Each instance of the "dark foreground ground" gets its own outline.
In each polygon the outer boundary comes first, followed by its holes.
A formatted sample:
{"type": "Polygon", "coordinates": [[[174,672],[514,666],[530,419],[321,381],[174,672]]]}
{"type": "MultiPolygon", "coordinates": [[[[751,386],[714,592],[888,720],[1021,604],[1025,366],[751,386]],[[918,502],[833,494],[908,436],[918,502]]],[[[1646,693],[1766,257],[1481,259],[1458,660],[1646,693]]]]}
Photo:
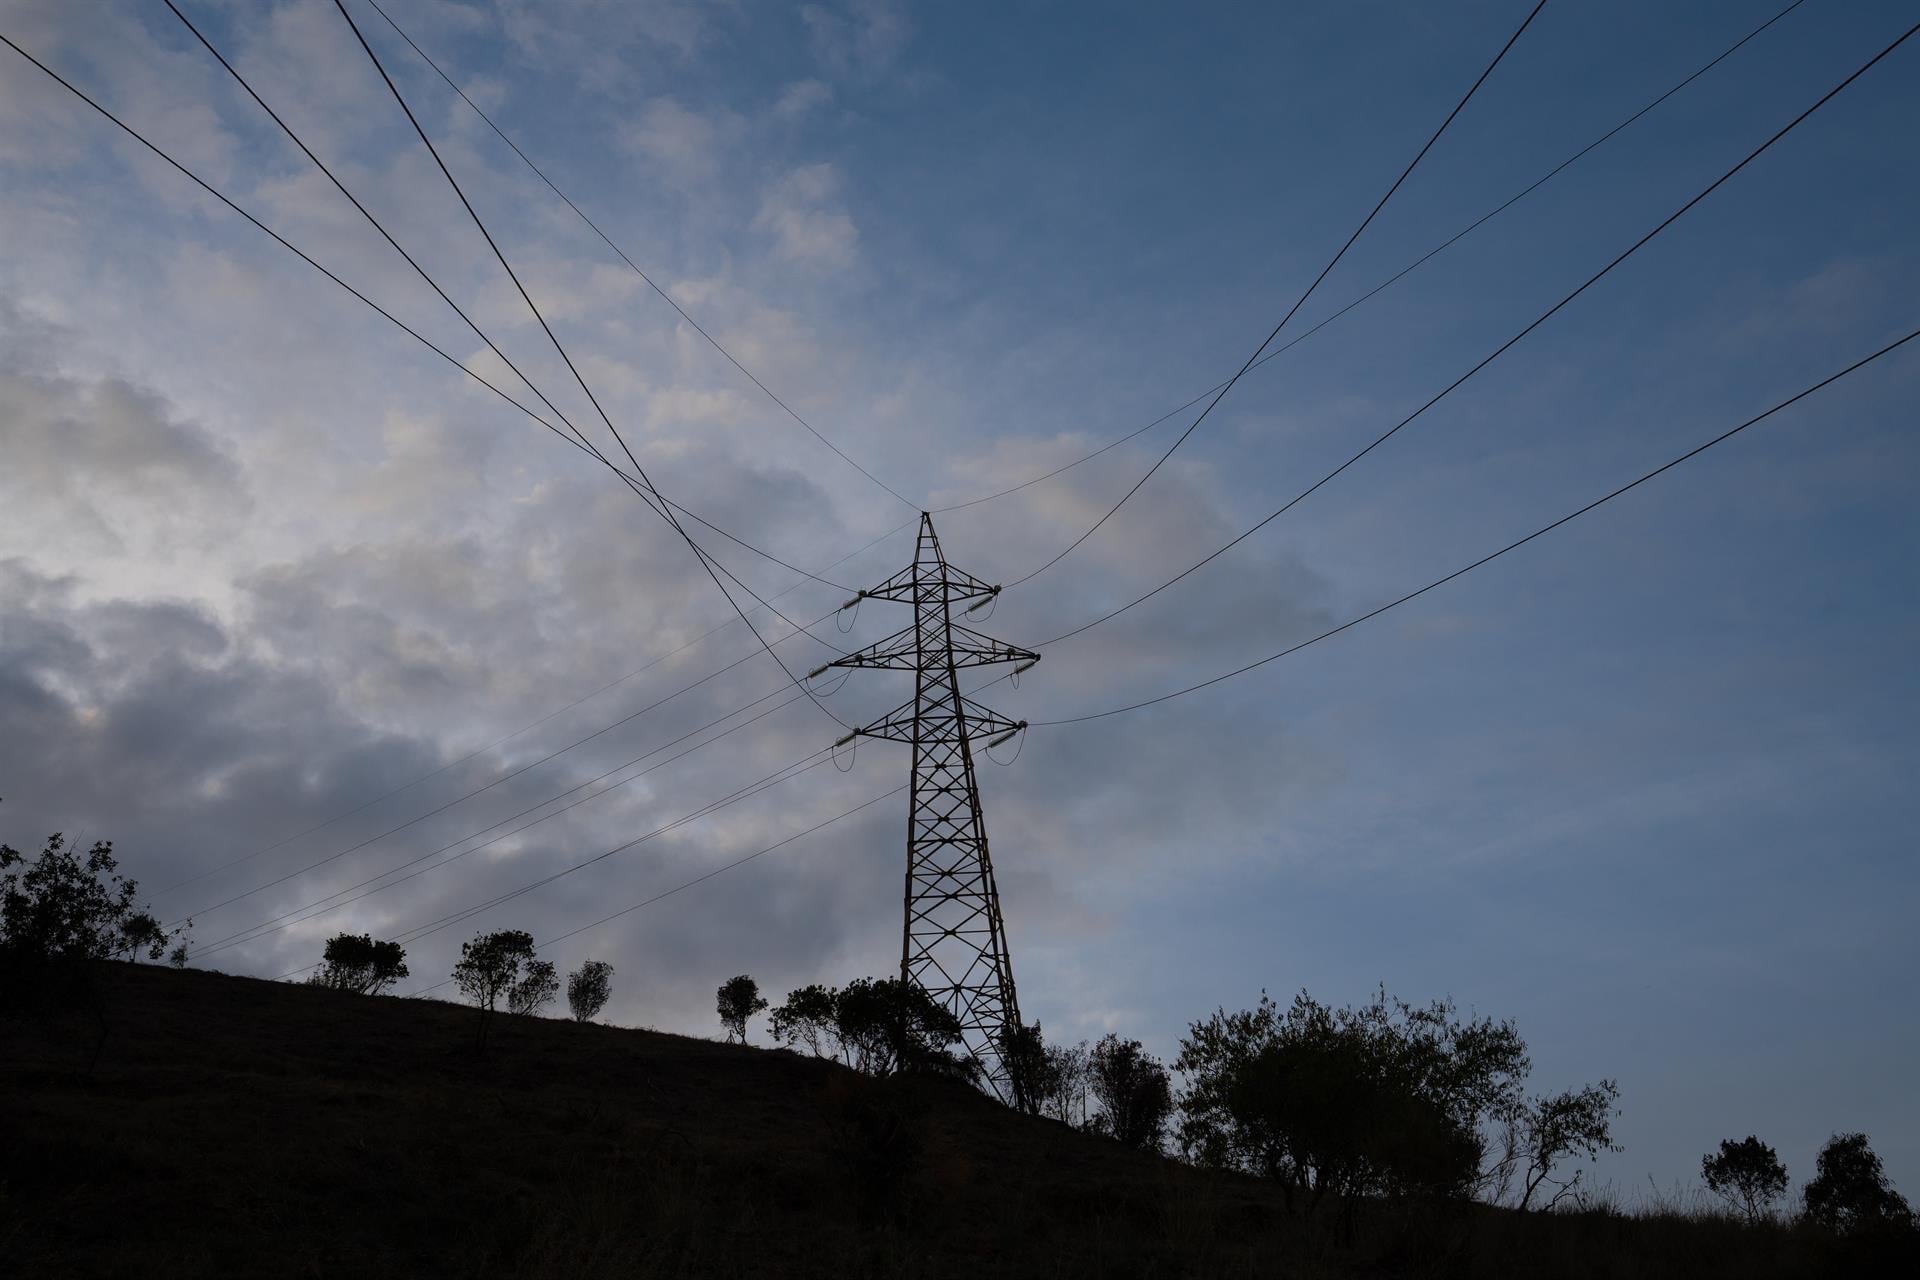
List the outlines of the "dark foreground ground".
{"type": "Polygon", "coordinates": [[[89,1071],[100,1022],[89,1012],[47,1022],[0,1022],[0,1274],[25,1277],[520,1276],[1122,1277],[1134,1276],[1757,1277],[1907,1273],[1796,1232],[1658,1215],[1368,1212],[1350,1242],[1286,1216],[1268,1185],[1208,1175],[1003,1109],[965,1088],[928,1082],[886,1087],[801,1056],[642,1031],[501,1016],[486,1054],[475,1053],[473,1011],[437,1002],[362,997],[219,975],[111,965],[102,974],[107,1041],[89,1071]]]}

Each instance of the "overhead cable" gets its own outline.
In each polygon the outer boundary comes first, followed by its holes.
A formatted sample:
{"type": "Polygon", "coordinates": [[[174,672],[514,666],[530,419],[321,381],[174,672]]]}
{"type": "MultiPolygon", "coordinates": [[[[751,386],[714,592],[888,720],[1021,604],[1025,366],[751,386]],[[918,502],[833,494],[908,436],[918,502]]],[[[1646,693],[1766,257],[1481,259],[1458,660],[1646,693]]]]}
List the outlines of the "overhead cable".
{"type": "MultiPolygon", "coordinates": [[[[466,211],[560,357],[627,458],[641,484],[658,498],[659,491],[606,411],[520,279],[372,47],[341,0],[334,0],[335,5],[466,211]]],[[[662,497],[659,512],[687,545],[715,585],[789,680],[804,691],[819,711],[844,729],[845,722],[809,691],[764,638],[716,572],[714,562],[684,528],[662,497]]],[[[733,581],[776,616],[784,615],[736,577],[733,581]]]]}
{"type": "Polygon", "coordinates": [[[1367,621],[1465,575],[1553,531],[1695,457],[1910,342],[1920,337],[1918,328],[1732,428],[1556,520],[1467,565],[1357,617],[1299,643],[1209,679],[1155,697],[1098,712],[1033,722],[1033,727],[1052,727],[1083,723],[1135,711],[1203,690],[1295,653],[1367,621]]]}
{"type": "Polygon", "coordinates": [[[1316,481],[1226,543],[1151,590],[1114,609],[1036,646],[1041,648],[1078,635],[1111,620],[1174,585],[1257,532],[1354,465],[1468,381],[1648,244],[1915,34],[1920,24],[1916,24],[1872,57],[1644,235],[1422,405],[1316,481]]]}
{"type": "MultiPolygon", "coordinates": [[[[905,783],[771,845],[732,861],[625,908],[561,934],[539,941],[538,947],[550,947],[675,895],[776,851],[907,790],[905,783]]],[[[420,996],[452,984],[453,979],[449,978],[433,985],[410,992],[408,996],[420,996]]]]}
{"type": "Polygon", "coordinates": [[[1539,0],[1497,54],[1372,209],[1239,370],[1220,389],[1190,425],[1134,485],[1090,527],[1043,564],[1006,585],[1010,587],[1025,583],[1060,561],[1095,533],[1145,484],[1199,426],[1245,373],[1250,369],[1358,239],[1492,73],[1548,1],[1539,0]]]}
{"type": "Polygon", "coordinates": [[[388,13],[378,0],[367,0],[371,7],[552,192],[654,292],[723,357],[789,417],[855,470],[895,499],[917,512],[921,508],[850,456],[802,416],[745,365],[643,269],[593,221],[451,77],[388,13]]]}
{"type": "MultiPolygon", "coordinates": [[[[1806,2],[1793,1],[1669,88],[1510,197],[1370,289],[1255,361],[1249,372],[1261,368],[1396,283],[1532,193],[1675,95],[1806,2]]],[[[1211,386],[1152,421],[1062,465],[1014,485],[972,499],[929,508],[936,515],[982,505],[1050,480],[1158,427],[1228,386],[1231,378],[1211,386]]]]}

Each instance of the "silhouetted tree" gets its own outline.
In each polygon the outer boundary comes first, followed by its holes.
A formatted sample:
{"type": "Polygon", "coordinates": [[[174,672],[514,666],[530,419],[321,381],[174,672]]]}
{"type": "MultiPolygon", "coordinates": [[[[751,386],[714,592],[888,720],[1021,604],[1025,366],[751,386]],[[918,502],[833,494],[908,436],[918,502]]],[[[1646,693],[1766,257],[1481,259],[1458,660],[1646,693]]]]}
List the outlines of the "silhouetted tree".
{"type": "Polygon", "coordinates": [[[567,989],[569,1007],[574,1018],[581,1022],[588,1022],[595,1018],[608,1002],[611,994],[611,981],[614,971],[610,963],[598,960],[587,960],[580,969],[569,975],[567,989]]]}
{"type": "Polygon", "coordinates": [[[838,990],[816,982],[790,992],[785,1002],[773,1011],[770,1020],[770,1032],[775,1040],[789,1048],[804,1046],[813,1056],[837,1058],[852,1066],[845,1041],[838,1034],[838,990]]]}
{"type": "Polygon", "coordinates": [[[1005,1030],[996,1038],[1002,1065],[1008,1077],[1014,1108],[1031,1115],[1041,1115],[1055,1085],[1051,1075],[1056,1065],[1044,1041],[1040,1023],[1020,1024],[1005,1030]]]}
{"type": "Polygon", "coordinates": [[[1817,1172],[1803,1190],[1806,1220],[1823,1229],[1845,1234],[1909,1227],[1914,1222],[1911,1208],[1886,1177],[1879,1157],[1871,1148],[1865,1133],[1834,1135],[1817,1155],[1817,1172]]]}
{"type": "Polygon", "coordinates": [[[491,1016],[503,999],[511,1012],[528,1013],[552,998],[558,984],[551,963],[537,960],[531,935],[518,929],[479,935],[462,946],[462,959],[455,965],[452,975],[464,995],[474,1002],[480,1014],[479,1040],[484,1045],[491,1016]]]}
{"type": "Polygon", "coordinates": [[[1044,1077],[1047,1089],[1042,1099],[1042,1114],[1077,1127],[1086,1127],[1089,1123],[1090,1071],[1091,1050],[1087,1042],[1082,1041],[1075,1045],[1046,1045],[1047,1064],[1044,1077]]]}
{"type": "Polygon", "coordinates": [[[1517,1111],[1528,1062],[1524,1044],[1510,1024],[1483,1019],[1461,1020],[1448,1002],[1414,1007],[1379,991],[1367,1005],[1331,1009],[1302,992],[1284,1012],[1264,993],[1257,1007],[1192,1024],[1175,1065],[1186,1077],[1178,1136],[1182,1151],[1197,1163],[1260,1174],[1280,1181],[1289,1206],[1301,1198],[1310,1212],[1331,1195],[1349,1210],[1359,1196],[1389,1193],[1464,1196],[1480,1175],[1481,1124],[1517,1111]]]}
{"type": "Polygon", "coordinates": [[[1706,1187],[1752,1223],[1770,1215],[1773,1204],[1784,1194],[1788,1184],[1788,1172],[1773,1149],[1753,1135],[1739,1142],[1721,1140],[1718,1155],[1709,1154],[1702,1157],[1702,1176],[1706,1187]]]}
{"type": "Polygon", "coordinates": [[[69,997],[87,983],[87,962],[146,952],[154,960],[185,930],[165,931],[152,915],[136,908],[137,882],[119,877],[110,842],[96,842],[84,857],[57,832],[50,836],[38,857],[31,860],[9,846],[0,845],[0,983],[0,1004],[35,1006],[69,997]]]}
{"type": "Polygon", "coordinates": [[[904,1072],[921,1072],[974,1080],[980,1068],[974,1059],[955,1048],[963,1039],[959,1018],[918,985],[895,978],[878,979],[862,978],[851,982],[836,995],[835,1030],[853,1067],[871,1076],[884,1077],[904,1072]]]}
{"type": "Polygon", "coordinates": [[[1600,1152],[1621,1150],[1611,1142],[1610,1125],[1617,1113],[1617,1087],[1608,1079],[1597,1084],[1532,1099],[1509,1116],[1509,1152],[1517,1156],[1522,1188],[1518,1211],[1527,1212],[1537,1191],[1544,1185],[1555,1189],[1545,1207],[1551,1209],[1577,1188],[1584,1170],[1575,1170],[1570,1178],[1555,1179],[1552,1172],[1567,1159],[1582,1156],[1592,1161],[1600,1152]]]}
{"type": "Polygon", "coordinates": [[[759,995],[757,984],[749,975],[741,974],[729,980],[718,988],[716,1009],[729,1041],[736,1039],[743,1044],[747,1043],[747,1024],[750,1017],[768,1008],[768,1001],[759,995]]]}
{"type": "Polygon", "coordinates": [[[531,1016],[555,998],[560,985],[555,966],[551,962],[536,959],[528,962],[520,979],[507,991],[508,1011],[517,1015],[531,1016]]]}
{"type": "Polygon", "coordinates": [[[1110,1033],[1093,1045],[1088,1058],[1089,1091],[1100,1106],[1098,1129],[1131,1148],[1158,1149],[1173,1105],[1171,1086],[1166,1068],[1139,1043],[1110,1033]]]}
{"type": "Polygon", "coordinates": [[[353,935],[341,933],[328,940],[324,948],[322,965],[308,980],[310,984],[367,995],[380,994],[410,976],[403,947],[397,942],[375,940],[369,935],[353,935]]]}
{"type": "Polygon", "coordinates": [[[166,951],[170,937],[156,917],[145,911],[132,914],[120,923],[115,955],[124,960],[135,961],[143,951],[149,960],[159,960],[166,951]]]}
{"type": "Polygon", "coordinates": [[[861,978],[838,990],[818,983],[795,990],[773,1014],[770,1025],[773,1038],[788,1047],[804,1046],[816,1056],[834,1058],[870,1076],[881,1077],[916,1071],[973,1079],[979,1064],[955,1048],[963,1037],[959,1021],[948,1009],[916,985],[896,979],[861,978]]]}

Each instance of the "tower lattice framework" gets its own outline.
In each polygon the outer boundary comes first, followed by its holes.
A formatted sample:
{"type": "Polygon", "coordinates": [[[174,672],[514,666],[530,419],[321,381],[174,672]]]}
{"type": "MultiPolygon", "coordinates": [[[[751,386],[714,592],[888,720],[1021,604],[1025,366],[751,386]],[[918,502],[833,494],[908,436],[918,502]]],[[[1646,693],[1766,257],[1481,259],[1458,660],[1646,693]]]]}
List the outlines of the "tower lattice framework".
{"type": "Polygon", "coordinates": [[[1011,1097],[1011,1085],[999,1051],[1003,1030],[1019,1026],[1018,1002],[1001,907],[977,786],[973,743],[1025,727],[965,697],[959,687],[961,669],[1004,663],[1031,665],[1040,655],[995,640],[954,621],[954,609],[994,597],[999,589],[947,564],[929,514],[922,513],[914,563],[858,597],[906,602],[915,608],[911,626],[828,665],[911,670],[915,675],[914,698],[854,734],[910,743],[912,755],[901,979],[918,985],[957,1015],[967,1048],[983,1066],[989,1086],[1004,1099],[1011,1097]]]}

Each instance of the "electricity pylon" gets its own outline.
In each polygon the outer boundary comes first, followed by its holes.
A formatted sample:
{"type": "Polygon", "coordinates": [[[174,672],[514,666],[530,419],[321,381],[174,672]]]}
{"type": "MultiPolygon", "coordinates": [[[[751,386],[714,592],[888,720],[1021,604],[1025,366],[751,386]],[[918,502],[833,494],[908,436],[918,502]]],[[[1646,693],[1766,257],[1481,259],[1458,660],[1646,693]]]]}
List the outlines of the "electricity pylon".
{"type": "Polygon", "coordinates": [[[1011,1084],[999,1051],[1004,1031],[1020,1026],[1015,984],[977,787],[972,742],[984,735],[993,744],[1024,727],[966,698],[959,689],[959,670],[1012,661],[1020,671],[1040,660],[1038,654],[1002,643],[954,622],[954,605],[981,606],[1000,590],[946,563],[929,514],[922,513],[914,564],[854,598],[910,602],[916,611],[912,625],[827,666],[913,670],[917,679],[913,698],[880,719],[850,733],[911,743],[912,759],[901,977],[925,990],[958,1017],[967,1048],[983,1066],[989,1086],[1004,1100],[1011,1100],[1011,1084]]]}

